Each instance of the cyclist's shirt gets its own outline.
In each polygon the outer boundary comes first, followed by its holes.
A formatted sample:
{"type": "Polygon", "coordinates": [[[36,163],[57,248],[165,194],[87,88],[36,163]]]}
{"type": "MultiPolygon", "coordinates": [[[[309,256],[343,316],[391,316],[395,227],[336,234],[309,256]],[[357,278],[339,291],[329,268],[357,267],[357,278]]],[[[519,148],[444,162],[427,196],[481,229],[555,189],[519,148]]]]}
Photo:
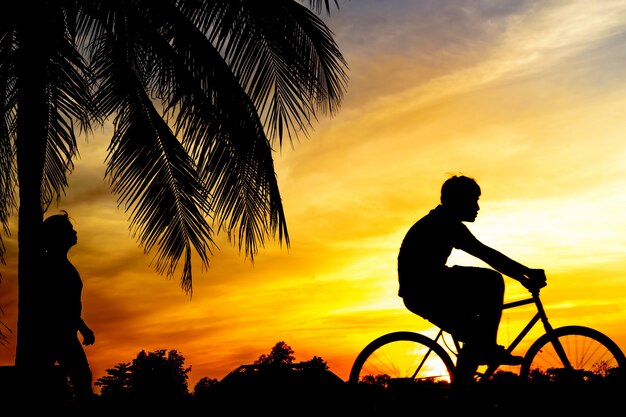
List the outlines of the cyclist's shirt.
{"type": "Polygon", "coordinates": [[[398,260],[399,296],[404,297],[424,291],[428,291],[429,285],[436,276],[444,273],[447,269],[446,264],[453,248],[464,250],[477,240],[464,224],[450,216],[444,207],[440,205],[418,221],[411,227],[404,238],[399,251],[398,260]]]}

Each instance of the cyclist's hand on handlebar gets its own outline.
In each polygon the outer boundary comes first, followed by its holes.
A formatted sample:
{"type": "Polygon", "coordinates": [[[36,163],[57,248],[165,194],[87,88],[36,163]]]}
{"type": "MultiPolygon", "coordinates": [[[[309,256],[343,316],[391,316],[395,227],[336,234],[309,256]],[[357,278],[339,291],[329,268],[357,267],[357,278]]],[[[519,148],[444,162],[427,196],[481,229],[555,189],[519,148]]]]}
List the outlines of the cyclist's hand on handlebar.
{"type": "Polygon", "coordinates": [[[526,280],[522,281],[522,285],[527,289],[532,292],[544,287],[547,285],[547,280],[544,269],[531,269],[526,275],[526,280]]]}

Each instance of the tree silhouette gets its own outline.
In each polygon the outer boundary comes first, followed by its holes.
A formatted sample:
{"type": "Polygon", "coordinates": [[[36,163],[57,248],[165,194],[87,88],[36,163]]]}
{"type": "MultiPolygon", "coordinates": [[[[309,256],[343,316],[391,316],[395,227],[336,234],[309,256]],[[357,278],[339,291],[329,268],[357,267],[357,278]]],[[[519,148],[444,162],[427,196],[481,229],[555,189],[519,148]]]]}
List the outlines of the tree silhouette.
{"type": "MultiPolygon", "coordinates": [[[[45,210],[62,196],[78,152],[77,135],[88,133],[113,117],[113,134],[108,148],[106,178],[128,216],[132,233],[147,254],[152,254],[156,271],[170,277],[180,272],[180,286],[190,297],[192,293],[192,254],[196,252],[204,268],[208,268],[216,231],[223,231],[240,250],[252,259],[269,236],[290,244],[273,162],[274,143],[306,134],[319,114],[333,115],[339,107],[345,88],[347,67],[330,31],[315,12],[330,11],[329,0],[308,0],[308,7],[297,1],[217,0],[176,1],[166,0],[107,1],[97,0],[61,0],[50,2],[8,2],[0,16],[0,96],[4,115],[0,122],[0,217],[5,236],[9,234],[9,217],[18,209],[18,322],[16,362],[17,367],[37,366],[38,318],[44,314],[35,302],[40,230],[45,210]]],[[[0,259],[4,260],[5,248],[0,239],[0,259]]]]}
{"type": "Polygon", "coordinates": [[[377,375],[365,375],[360,382],[369,385],[387,388],[389,384],[390,379],[391,379],[389,375],[385,374],[381,374],[377,375]]]}
{"type": "Polygon", "coordinates": [[[330,403],[334,412],[343,411],[340,401],[344,401],[347,395],[345,382],[330,371],[327,364],[321,357],[315,356],[307,361],[296,362],[293,349],[282,340],[273,346],[270,353],[261,355],[253,364],[242,365],[224,377],[211,391],[207,397],[217,404],[236,404],[237,410],[232,410],[231,414],[241,415],[249,413],[258,413],[259,409],[269,408],[277,413],[293,414],[293,410],[300,410],[305,413],[328,411],[330,403]],[[239,401],[240,398],[247,398],[245,402],[239,401]]]}
{"type": "Polygon", "coordinates": [[[106,369],[107,375],[99,378],[94,384],[101,387],[100,395],[104,398],[111,398],[122,399],[130,397],[131,387],[131,377],[132,369],[130,363],[121,363],[114,366],[114,368],[106,369]]]}
{"type": "Polygon", "coordinates": [[[140,351],[132,363],[120,363],[113,368],[106,370],[107,375],[98,379],[94,384],[101,387],[101,394],[102,398],[115,399],[156,400],[163,401],[180,400],[189,395],[187,380],[191,367],[184,367],[185,358],[175,350],[168,351],[163,349],[150,352],[140,351]]]}
{"type": "Polygon", "coordinates": [[[302,369],[306,371],[325,371],[329,370],[329,368],[327,364],[321,357],[315,356],[311,359],[311,360],[303,362],[301,362],[302,366],[302,369]]]}
{"type": "Polygon", "coordinates": [[[194,399],[209,399],[210,395],[213,391],[213,388],[219,383],[218,379],[206,377],[202,377],[196,384],[194,387],[193,394],[194,399]]]}
{"type": "Polygon", "coordinates": [[[267,355],[263,354],[253,363],[264,365],[285,365],[292,364],[296,358],[293,356],[294,352],[290,346],[283,341],[279,341],[271,350],[271,352],[267,355]]]}
{"type": "Polygon", "coordinates": [[[133,361],[131,367],[131,393],[133,397],[141,398],[165,400],[174,399],[183,399],[188,393],[188,387],[187,380],[191,367],[184,368],[185,358],[175,350],[167,351],[165,349],[147,353],[142,350],[133,361]]]}

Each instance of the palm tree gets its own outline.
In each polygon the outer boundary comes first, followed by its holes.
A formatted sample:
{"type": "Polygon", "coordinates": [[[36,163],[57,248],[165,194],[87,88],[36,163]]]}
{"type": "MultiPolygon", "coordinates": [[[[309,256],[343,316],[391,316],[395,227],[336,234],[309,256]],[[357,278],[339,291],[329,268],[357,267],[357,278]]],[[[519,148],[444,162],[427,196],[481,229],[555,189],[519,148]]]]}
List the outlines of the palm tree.
{"type": "MultiPolygon", "coordinates": [[[[114,128],[106,160],[106,178],[128,216],[130,229],[147,254],[153,254],[156,271],[169,277],[180,273],[180,284],[185,293],[192,295],[192,253],[198,254],[204,268],[208,268],[216,233],[224,232],[239,249],[252,259],[269,237],[289,246],[289,237],[273,163],[273,146],[306,134],[319,114],[334,115],[340,105],[347,81],[347,65],[320,13],[331,13],[330,0],[240,0],[23,0],[6,4],[0,19],[0,94],[4,117],[0,123],[0,221],[7,236],[10,216],[18,210],[18,334],[16,366],[30,366],[37,357],[37,265],[39,229],[46,209],[63,195],[77,152],[77,138],[112,118],[114,128]]],[[[0,238],[0,258],[4,259],[5,249],[0,238]]]]}

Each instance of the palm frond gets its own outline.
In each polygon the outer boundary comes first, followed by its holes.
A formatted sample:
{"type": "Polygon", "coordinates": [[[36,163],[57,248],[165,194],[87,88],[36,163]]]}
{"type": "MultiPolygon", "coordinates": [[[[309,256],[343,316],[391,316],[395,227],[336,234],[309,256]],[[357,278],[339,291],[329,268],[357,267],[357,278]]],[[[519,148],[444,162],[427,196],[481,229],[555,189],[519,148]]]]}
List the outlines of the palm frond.
{"type": "Polygon", "coordinates": [[[17,185],[17,177],[15,155],[15,146],[12,133],[15,128],[15,93],[14,68],[12,60],[12,34],[4,32],[0,37],[0,99],[2,115],[0,119],[0,197],[0,222],[2,226],[2,234],[0,234],[0,263],[5,264],[5,257],[6,250],[2,236],[10,236],[9,219],[13,211],[17,208],[15,196],[15,189],[17,185]]]}
{"type": "Polygon", "coordinates": [[[182,132],[183,142],[197,162],[200,174],[214,201],[215,219],[220,230],[226,230],[231,240],[237,243],[240,249],[252,258],[264,244],[268,232],[289,244],[285,218],[276,180],[271,148],[253,104],[218,52],[211,45],[203,34],[183,19],[171,28],[172,47],[176,50],[178,56],[184,58],[184,67],[175,67],[171,74],[176,74],[176,90],[172,91],[169,107],[175,108],[177,130],[182,132]]]}
{"type": "Polygon", "coordinates": [[[333,114],[342,100],[347,78],[346,73],[347,65],[332,37],[332,33],[314,13],[296,2],[290,1],[271,1],[260,3],[253,0],[241,0],[229,3],[224,0],[212,2],[214,6],[204,12],[207,18],[196,12],[193,16],[212,42],[217,46],[253,102],[270,138],[278,138],[281,144],[285,134],[291,140],[301,135],[306,135],[318,112],[333,114]]]}
{"type": "MultiPolygon", "coordinates": [[[[119,202],[129,214],[131,230],[147,254],[155,250],[153,260],[156,270],[170,277],[178,271],[179,261],[184,257],[180,282],[183,289],[190,294],[192,290],[192,250],[197,252],[204,267],[208,267],[210,254],[214,245],[211,228],[205,218],[212,212],[210,202],[198,177],[195,165],[158,110],[145,89],[150,79],[150,68],[139,63],[146,63],[145,55],[150,51],[144,37],[136,38],[133,32],[119,34],[125,41],[120,43],[117,38],[105,37],[98,40],[101,46],[99,53],[94,55],[94,67],[100,83],[96,99],[103,108],[118,110],[114,123],[115,130],[108,153],[106,175],[119,202]]],[[[119,18],[129,19],[134,17],[126,15],[119,18]]]]}
{"type": "Polygon", "coordinates": [[[48,86],[47,91],[48,119],[46,148],[42,183],[41,187],[42,203],[44,210],[55,198],[59,200],[68,184],[67,175],[74,169],[73,161],[78,152],[74,123],[79,122],[80,132],[91,132],[92,124],[101,122],[92,103],[91,77],[86,63],[76,47],[72,25],[68,20],[68,15],[58,12],[48,29],[46,42],[54,44],[48,59],[47,78],[48,86]]]}
{"type": "MultiPolygon", "coordinates": [[[[309,7],[317,13],[321,13],[322,11],[326,11],[327,14],[330,14],[331,12],[330,0],[307,0],[309,7]]],[[[337,0],[333,1],[337,9],[339,9],[339,4],[337,0]]]]}
{"type": "Polygon", "coordinates": [[[118,200],[130,213],[131,229],[147,254],[157,247],[154,259],[156,270],[170,277],[176,272],[179,259],[184,255],[185,259],[181,279],[181,287],[187,292],[191,293],[191,247],[199,253],[204,266],[208,266],[208,260],[213,242],[211,229],[204,217],[211,210],[201,184],[197,181],[195,167],[180,144],[154,108],[148,105],[145,95],[142,100],[129,104],[125,111],[119,113],[115,122],[116,129],[107,158],[107,176],[111,181],[113,193],[119,194],[118,200]]]}

